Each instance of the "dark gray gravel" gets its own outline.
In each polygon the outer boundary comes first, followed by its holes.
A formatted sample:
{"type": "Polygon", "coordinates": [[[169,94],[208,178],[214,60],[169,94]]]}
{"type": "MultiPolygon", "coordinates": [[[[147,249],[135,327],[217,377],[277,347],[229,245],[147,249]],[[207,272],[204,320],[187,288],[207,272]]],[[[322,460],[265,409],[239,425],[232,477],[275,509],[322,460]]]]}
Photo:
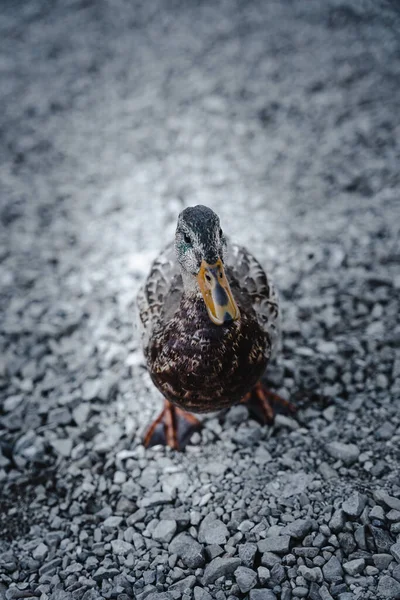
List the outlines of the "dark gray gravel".
{"type": "Polygon", "coordinates": [[[399,322],[400,262],[400,15],[396,2],[367,0],[211,2],[143,2],[72,0],[1,3],[0,22],[0,599],[32,598],[63,600],[127,599],[168,600],[291,600],[298,598],[347,600],[400,598],[400,327],[399,322]],[[160,399],[145,370],[133,324],[135,294],[155,254],[173,235],[177,214],[185,205],[207,203],[219,213],[225,230],[238,242],[247,244],[275,277],[284,312],[282,353],[266,375],[273,390],[300,403],[295,419],[280,414],[273,427],[262,427],[249,418],[244,405],[207,418],[183,454],[160,448],[144,449],[140,439],[146,425],[160,408],[160,399]]]}

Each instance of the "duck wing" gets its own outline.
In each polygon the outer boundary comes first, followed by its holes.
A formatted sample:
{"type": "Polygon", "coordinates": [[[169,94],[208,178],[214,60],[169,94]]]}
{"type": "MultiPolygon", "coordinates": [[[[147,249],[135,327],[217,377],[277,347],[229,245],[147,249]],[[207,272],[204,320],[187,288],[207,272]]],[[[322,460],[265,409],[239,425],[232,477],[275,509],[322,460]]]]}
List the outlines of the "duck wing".
{"type": "Polygon", "coordinates": [[[183,290],[183,284],[175,254],[174,243],[172,242],[166,246],[154,261],[151,267],[150,272],[142,287],[139,290],[137,297],[137,303],[140,329],[141,329],[143,347],[146,348],[151,337],[157,325],[168,320],[174,313],[178,307],[183,290]]]}
{"type": "Polygon", "coordinates": [[[271,355],[274,356],[279,346],[280,336],[280,315],[278,294],[271,280],[255,257],[244,247],[234,244],[229,244],[226,260],[227,272],[233,294],[239,305],[245,310],[254,310],[260,327],[269,336],[271,343],[271,355]]]}

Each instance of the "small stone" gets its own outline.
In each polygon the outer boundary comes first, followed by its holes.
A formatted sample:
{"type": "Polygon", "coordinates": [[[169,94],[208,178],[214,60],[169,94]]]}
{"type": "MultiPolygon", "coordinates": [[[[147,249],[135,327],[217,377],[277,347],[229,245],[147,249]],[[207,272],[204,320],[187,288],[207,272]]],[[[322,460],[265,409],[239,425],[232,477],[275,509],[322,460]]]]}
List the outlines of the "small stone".
{"type": "Polygon", "coordinates": [[[384,598],[387,598],[392,600],[396,600],[400,599],[400,583],[388,575],[385,575],[380,577],[378,584],[377,590],[379,595],[384,598]]]}
{"type": "Polygon", "coordinates": [[[336,556],[332,556],[328,561],[322,568],[323,573],[324,577],[327,581],[332,582],[340,581],[343,576],[343,572],[341,564],[336,556]]]}
{"type": "Polygon", "coordinates": [[[240,590],[243,593],[247,593],[256,585],[257,581],[257,574],[251,569],[247,567],[240,566],[235,570],[234,575],[240,590]]]}
{"type": "Polygon", "coordinates": [[[358,517],[362,512],[365,506],[367,501],[367,497],[363,495],[356,491],[343,503],[342,508],[345,513],[346,514],[351,517],[358,517]]]}
{"type": "Polygon", "coordinates": [[[154,493],[138,500],[138,505],[143,508],[148,508],[172,502],[172,498],[170,495],[163,492],[154,492],[154,493]]]}
{"type": "Polygon", "coordinates": [[[203,588],[196,586],[193,591],[194,593],[194,600],[213,600],[211,595],[203,588]]]}
{"type": "Polygon", "coordinates": [[[61,438],[59,439],[53,440],[52,439],[51,444],[54,450],[59,454],[64,457],[68,457],[70,456],[73,445],[73,443],[72,439],[68,438],[61,438]]]}
{"type": "Polygon", "coordinates": [[[225,544],[229,536],[229,531],[226,526],[222,521],[218,520],[206,520],[206,518],[200,526],[199,535],[199,541],[203,543],[210,544],[225,544]]]}
{"type": "Polygon", "coordinates": [[[336,459],[342,460],[347,466],[353,463],[358,459],[360,452],[357,446],[353,444],[345,444],[341,442],[331,442],[326,445],[326,450],[329,455],[336,459]]]}
{"type": "Polygon", "coordinates": [[[204,550],[200,543],[192,537],[186,533],[181,533],[172,540],[169,545],[169,554],[177,554],[182,560],[187,567],[194,568],[202,567],[205,562],[204,550]]]}
{"type": "Polygon", "coordinates": [[[344,513],[342,509],[337,509],[334,513],[332,517],[329,522],[329,527],[332,531],[336,533],[343,530],[343,529],[345,522],[345,518],[344,513]]]}
{"type": "Polygon", "coordinates": [[[170,592],[178,592],[181,594],[185,593],[185,591],[190,591],[194,586],[196,582],[196,577],[192,575],[190,575],[180,580],[170,586],[169,589],[170,592]]]}
{"type": "Polygon", "coordinates": [[[354,576],[360,573],[364,570],[365,566],[365,560],[363,559],[355,559],[350,561],[343,564],[343,568],[349,575],[354,576]]]}
{"type": "Polygon", "coordinates": [[[106,531],[111,533],[112,532],[119,527],[123,520],[123,518],[119,516],[110,516],[104,520],[103,526],[106,531]]]}
{"type": "Polygon", "coordinates": [[[257,568],[257,572],[259,581],[262,586],[266,584],[270,578],[270,572],[268,568],[261,566],[257,568]]]}
{"type": "Polygon", "coordinates": [[[311,531],[312,525],[311,519],[299,519],[294,521],[293,521],[286,526],[281,532],[297,539],[302,539],[311,531]]]}
{"type": "Polygon", "coordinates": [[[271,552],[279,554],[284,554],[289,551],[290,541],[290,535],[283,535],[281,536],[274,536],[268,537],[258,542],[258,550],[262,553],[267,552],[271,552]]]}
{"type": "Polygon", "coordinates": [[[247,543],[239,546],[238,553],[243,565],[252,568],[254,563],[254,559],[257,551],[257,544],[247,543]]]}
{"type": "Polygon", "coordinates": [[[375,490],[373,494],[373,496],[376,502],[385,504],[387,506],[392,509],[399,510],[400,510],[400,499],[391,496],[386,492],[383,490],[375,490]]]}
{"type": "Polygon", "coordinates": [[[169,543],[175,535],[177,529],[177,525],[176,521],[172,520],[161,520],[157,525],[152,534],[153,539],[162,543],[169,543]]]}
{"type": "Polygon", "coordinates": [[[375,435],[376,439],[378,440],[382,440],[386,441],[391,439],[392,438],[394,434],[396,429],[395,425],[389,422],[385,422],[376,430],[375,435]]]}
{"type": "Polygon", "coordinates": [[[309,591],[307,587],[301,586],[296,586],[293,590],[292,592],[294,597],[304,598],[307,596],[309,591]]]}
{"type": "Polygon", "coordinates": [[[381,553],[379,554],[373,554],[372,557],[374,563],[376,567],[380,570],[385,570],[393,560],[393,556],[391,554],[385,553],[381,553]]]}
{"type": "Polygon", "coordinates": [[[113,554],[125,556],[126,555],[134,550],[133,545],[123,540],[118,539],[116,540],[112,540],[111,543],[113,554]]]}
{"type": "Polygon", "coordinates": [[[210,562],[206,567],[204,574],[203,579],[204,584],[207,585],[215,582],[218,578],[222,576],[226,576],[232,574],[240,565],[240,558],[223,558],[217,557],[210,562]]]}
{"type": "Polygon", "coordinates": [[[397,543],[391,546],[390,551],[393,556],[398,563],[400,563],[400,542],[397,543]]]}
{"type": "Polygon", "coordinates": [[[276,597],[275,593],[270,590],[264,589],[252,589],[250,592],[249,596],[249,600],[277,600],[277,595],[276,597]]]}
{"type": "Polygon", "coordinates": [[[320,599],[323,600],[333,600],[333,598],[328,589],[326,586],[321,586],[321,588],[319,590],[320,599]]]}
{"type": "Polygon", "coordinates": [[[48,549],[49,550],[47,545],[43,543],[40,543],[35,549],[32,554],[32,555],[34,559],[39,561],[42,562],[48,553],[48,549]]]}

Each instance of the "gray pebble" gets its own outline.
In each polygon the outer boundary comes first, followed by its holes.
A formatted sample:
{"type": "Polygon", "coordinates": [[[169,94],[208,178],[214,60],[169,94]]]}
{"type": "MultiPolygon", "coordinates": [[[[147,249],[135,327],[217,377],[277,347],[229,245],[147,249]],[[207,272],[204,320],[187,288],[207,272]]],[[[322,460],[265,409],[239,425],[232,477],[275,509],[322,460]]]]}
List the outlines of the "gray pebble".
{"type": "Polygon", "coordinates": [[[252,568],[254,563],[254,559],[257,551],[257,544],[247,543],[240,545],[239,544],[238,553],[243,565],[252,568]]]}
{"type": "Polygon", "coordinates": [[[367,501],[367,497],[361,494],[357,491],[356,491],[343,503],[342,508],[345,513],[346,514],[351,517],[358,517],[362,512],[365,506],[367,501]]]}
{"type": "Polygon", "coordinates": [[[203,578],[203,582],[207,585],[215,582],[215,580],[222,576],[226,576],[232,574],[240,565],[240,558],[225,558],[217,557],[210,562],[206,567],[203,578]]]}
{"type": "Polygon", "coordinates": [[[343,568],[349,575],[354,576],[360,573],[364,570],[365,566],[365,560],[363,559],[355,559],[350,561],[343,564],[343,568]]]}
{"type": "Polygon", "coordinates": [[[378,593],[381,597],[386,598],[393,600],[397,600],[400,599],[400,583],[393,578],[388,575],[382,575],[379,580],[377,589],[378,593]]]}
{"type": "Polygon", "coordinates": [[[347,444],[340,442],[331,442],[326,445],[326,450],[331,457],[342,460],[346,465],[350,465],[358,459],[360,452],[357,446],[353,444],[347,444]]]}
{"type": "Polygon", "coordinates": [[[153,539],[162,543],[169,543],[175,534],[177,529],[177,525],[176,521],[172,520],[166,520],[162,519],[157,525],[153,531],[152,534],[153,539]]]}
{"type": "Polygon", "coordinates": [[[272,536],[258,542],[257,546],[259,551],[263,553],[266,552],[270,552],[279,554],[283,554],[289,551],[290,541],[290,535],[283,535],[281,536],[272,536]]]}
{"type": "Polygon", "coordinates": [[[125,556],[126,555],[134,550],[133,545],[123,540],[118,539],[116,540],[112,540],[111,543],[112,550],[113,554],[125,556]]]}
{"type": "Polygon", "coordinates": [[[240,590],[243,593],[247,593],[256,585],[257,581],[257,574],[251,569],[247,567],[240,566],[235,570],[234,575],[240,590]]]}
{"type": "Polygon", "coordinates": [[[172,554],[177,554],[182,560],[187,567],[194,568],[201,567],[205,564],[204,550],[201,544],[187,533],[180,533],[169,543],[169,552],[172,554]]]}
{"type": "Polygon", "coordinates": [[[342,579],[343,575],[343,570],[339,560],[336,556],[332,556],[328,561],[322,568],[323,574],[325,579],[330,582],[334,582],[342,579]]]}
{"type": "Polygon", "coordinates": [[[398,542],[390,547],[390,551],[393,556],[398,563],[400,563],[400,542],[398,542]]]}

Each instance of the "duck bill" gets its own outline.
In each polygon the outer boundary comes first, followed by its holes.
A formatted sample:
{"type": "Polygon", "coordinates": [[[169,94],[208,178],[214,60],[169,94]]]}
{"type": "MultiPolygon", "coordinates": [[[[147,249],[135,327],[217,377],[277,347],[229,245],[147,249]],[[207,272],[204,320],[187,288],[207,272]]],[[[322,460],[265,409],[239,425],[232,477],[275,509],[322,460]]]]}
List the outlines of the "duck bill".
{"type": "Polygon", "coordinates": [[[216,263],[212,265],[203,260],[200,267],[200,270],[197,276],[198,284],[204,300],[210,319],[214,324],[219,325],[238,319],[240,314],[238,307],[234,299],[227,279],[225,273],[222,261],[219,258],[216,263]]]}

